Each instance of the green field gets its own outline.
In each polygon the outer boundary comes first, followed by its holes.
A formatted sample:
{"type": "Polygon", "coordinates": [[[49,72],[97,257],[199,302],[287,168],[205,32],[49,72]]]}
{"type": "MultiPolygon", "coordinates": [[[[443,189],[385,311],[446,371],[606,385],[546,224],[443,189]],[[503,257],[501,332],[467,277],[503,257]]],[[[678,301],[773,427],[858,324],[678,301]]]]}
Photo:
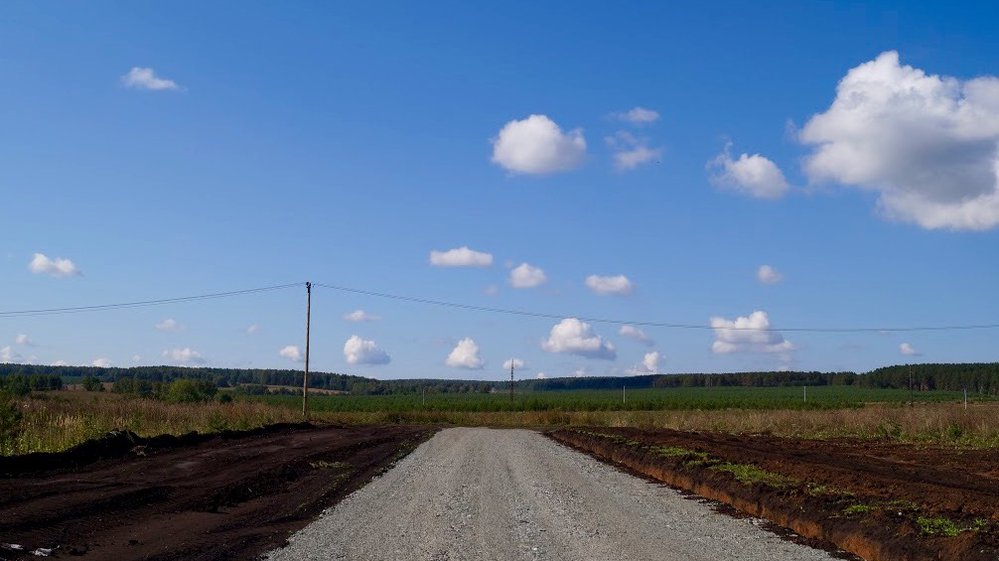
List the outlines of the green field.
{"type": "MultiPolygon", "coordinates": [[[[453,393],[378,395],[309,395],[310,410],[317,412],[394,412],[417,411],[480,412],[523,411],[637,411],[742,409],[761,410],[785,409],[800,410],[856,408],[868,403],[907,403],[910,395],[907,390],[863,388],[848,386],[785,387],[734,387],[639,389],[625,391],[626,395],[620,390],[574,390],[516,393],[512,399],[505,393],[453,393]]],[[[913,393],[914,401],[923,403],[960,402],[964,398],[961,392],[939,391],[925,391],[913,393]]],[[[243,399],[290,407],[301,407],[301,397],[288,395],[248,396],[243,399]]],[[[969,395],[969,399],[975,402],[996,400],[993,396],[969,395]]]]}

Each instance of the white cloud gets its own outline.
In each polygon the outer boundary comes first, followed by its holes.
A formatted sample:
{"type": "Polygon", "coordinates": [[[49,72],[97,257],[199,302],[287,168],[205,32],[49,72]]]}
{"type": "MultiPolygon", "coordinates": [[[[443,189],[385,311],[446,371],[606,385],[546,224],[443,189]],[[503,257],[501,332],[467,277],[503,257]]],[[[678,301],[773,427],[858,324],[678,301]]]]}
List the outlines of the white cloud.
{"type": "Polygon", "coordinates": [[[719,354],[724,354],[740,352],[789,353],[795,349],[794,345],[783,337],[781,333],[771,329],[767,313],[763,311],[754,311],[747,317],[740,316],[733,320],[729,320],[721,317],[712,317],[709,322],[715,333],[715,340],[712,345],[712,352],[719,354]]]}
{"type": "Polygon", "coordinates": [[[622,325],[619,330],[619,334],[623,336],[639,342],[647,346],[651,346],[654,345],[654,341],[641,329],[631,325],[622,325]]]}
{"type": "Polygon", "coordinates": [[[139,362],[143,359],[142,358],[141,356],[137,354],[133,354],[131,358],[132,362],[139,362]]]}
{"type": "Polygon", "coordinates": [[[35,274],[46,274],[54,277],[61,278],[80,275],[82,274],[76,266],[71,260],[64,258],[58,258],[52,259],[41,253],[34,253],[33,258],[29,264],[29,270],[35,274]]]}
{"type": "Polygon", "coordinates": [[[612,114],[616,119],[630,123],[634,125],[644,125],[653,123],[660,119],[660,115],[657,111],[641,107],[636,107],[628,111],[612,114]]]}
{"type": "Polygon", "coordinates": [[[575,318],[566,318],[552,328],[548,338],[542,342],[542,349],[549,352],[579,355],[588,358],[612,360],[616,358],[616,351],[613,344],[594,333],[590,325],[575,318]]]}
{"type": "Polygon", "coordinates": [[[626,131],[618,131],[615,135],[605,138],[606,143],[613,151],[613,157],[615,168],[621,171],[631,170],[639,166],[661,158],[662,152],[661,148],[649,148],[647,138],[638,138],[626,131]]]}
{"type": "Polygon", "coordinates": [[[343,319],[350,322],[367,322],[381,320],[380,316],[373,315],[361,309],[359,309],[343,315],[343,319]]]}
{"type": "Polygon", "coordinates": [[[304,355],[301,349],[295,345],[288,345],[283,347],[279,351],[279,356],[295,362],[304,362],[304,355]]]}
{"type": "Polygon", "coordinates": [[[176,332],[184,330],[184,326],[172,318],[167,318],[162,321],[155,324],[154,327],[156,330],[166,332],[176,332]]]}
{"type": "Polygon", "coordinates": [[[57,360],[50,365],[52,366],[68,366],[68,363],[64,360],[57,360]]]}
{"type": "Polygon", "coordinates": [[[657,351],[652,351],[645,354],[641,363],[628,371],[629,374],[636,375],[655,373],[659,373],[660,363],[664,357],[657,351]]]}
{"type": "Polygon", "coordinates": [[[365,364],[373,365],[388,364],[391,360],[390,356],[383,350],[379,348],[373,340],[365,340],[356,335],[352,335],[344,344],[343,352],[347,362],[352,365],[365,364]]]}
{"type": "Polygon", "coordinates": [[[245,330],[246,334],[251,335],[258,333],[261,327],[257,324],[249,324],[251,325],[247,326],[245,330]]]}
{"type": "Polygon", "coordinates": [[[923,70],[900,64],[898,52],[889,51],[848,71],[838,85],[836,98],[825,112],[814,115],[801,130],[799,140],[814,147],[803,168],[811,182],[831,181],[871,191],[878,195],[878,207],[887,218],[915,223],[926,229],[984,230],[999,226],[999,76],[984,76],[965,81],[952,77],[926,74],[923,70]]]}
{"type": "Polygon", "coordinates": [[[536,376],[537,379],[546,379],[547,377],[547,375],[543,372],[538,372],[536,376]]]}
{"type": "Polygon", "coordinates": [[[183,348],[166,349],[162,352],[162,356],[174,362],[182,364],[204,364],[207,362],[200,353],[188,347],[183,348]]]}
{"type": "Polygon", "coordinates": [[[133,67],[128,73],[121,77],[122,84],[128,88],[157,91],[167,90],[178,91],[183,89],[177,83],[172,80],[167,79],[156,76],[153,68],[137,67],[133,67]]]}
{"type": "Polygon", "coordinates": [[[785,195],[789,187],[784,175],[775,163],[760,154],[751,155],[744,153],[736,160],[732,159],[730,153],[731,144],[729,142],[722,153],[708,163],[709,177],[712,183],[718,187],[732,189],[756,198],[777,199],[785,195]]]}
{"type": "Polygon", "coordinates": [[[495,285],[487,285],[483,290],[483,294],[487,296],[496,296],[499,292],[499,288],[495,285]]]}
{"type": "Polygon", "coordinates": [[[511,358],[503,363],[503,370],[510,370],[512,366],[516,370],[523,369],[526,365],[525,361],[521,359],[517,358],[511,358]]]}
{"type": "Polygon", "coordinates": [[[531,288],[539,286],[547,281],[547,276],[541,268],[533,266],[525,262],[512,269],[509,276],[509,284],[515,288],[531,288]]]}
{"type": "Polygon", "coordinates": [[[632,293],[634,287],[632,282],[624,275],[606,276],[590,275],[585,280],[585,285],[592,291],[597,294],[604,295],[628,295],[632,293]]]}
{"type": "Polygon", "coordinates": [[[482,369],[486,362],[480,357],[479,353],[480,349],[473,339],[469,338],[465,338],[460,340],[454,349],[450,353],[445,362],[447,366],[475,370],[482,369]]]}
{"type": "Polygon", "coordinates": [[[35,346],[35,342],[29,338],[27,334],[18,334],[15,338],[15,343],[19,345],[28,346],[35,346]]]}
{"type": "Polygon", "coordinates": [[[91,366],[103,368],[107,368],[111,367],[111,361],[107,358],[102,357],[94,359],[91,363],[91,366]]]}
{"type": "Polygon", "coordinates": [[[902,355],[911,356],[919,356],[923,355],[908,342],[904,342],[899,345],[899,351],[902,355]]]}
{"type": "Polygon", "coordinates": [[[760,282],[766,284],[777,284],[783,280],[783,275],[773,267],[769,265],[761,265],[757,270],[757,277],[760,282]]]}
{"type": "Polygon", "coordinates": [[[440,267],[488,267],[492,265],[493,261],[493,255],[489,253],[476,251],[471,249],[466,246],[452,249],[445,251],[431,250],[429,261],[432,265],[440,267]]]}
{"type": "Polygon", "coordinates": [[[586,143],[581,130],[576,129],[564,134],[558,125],[546,116],[534,114],[522,120],[514,120],[507,123],[493,141],[493,149],[492,162],[497,164],[510,171],[529,174],[543,174],[571,170],[582,164],[586,151],[586,143]]]}
{"type": "Polygon", "coordinates": [[[22,362],[23,358],[21,354],[15,351],[10,345],[0,348],[0,363],[17,363],[22,362]]]}

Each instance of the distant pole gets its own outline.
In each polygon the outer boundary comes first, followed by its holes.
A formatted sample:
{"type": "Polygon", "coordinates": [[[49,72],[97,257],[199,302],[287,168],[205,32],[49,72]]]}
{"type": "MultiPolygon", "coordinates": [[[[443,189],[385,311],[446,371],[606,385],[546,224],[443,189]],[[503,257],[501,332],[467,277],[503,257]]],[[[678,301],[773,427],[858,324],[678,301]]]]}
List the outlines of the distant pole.
{"type": "Polygon", "coordinates": [[[426,388],[424,386],[422,389],[422,404],[425,408],[425,392],[426,388]]]}
{"type": "Polygon", "coordinates": [[[510,385],[509,389],[510,393],[510,401],[513,402],[514,396],[514,361],[515,360],[511,359],[510,378],[510,385]]]}
{"type": "Polygon", "coordinates": [[[914,407],[913,381],[913,377],[912,368],[910,364],[909,371],[909,378],[910,400],[910,407],[914,407]]]}
{"type": "Polygon", "coordinates": [[[967,410],[968,406],[967,388],[965,386],[964,388],[964,409],[967,410]]]}
{"type": "Polygon", "coordinates": [[[305,355],[305,361],[303,383],[303,397],[302,412],[304,418],[308,419],[308,385],[309,371],[310,349],[311,295],[311,282],[306,282],[307,294],[307,307],[306,330],[305,355]]]}
{"type": "Polygon", "coordinates": [[[625,404],[626,402],[626,385],[623,385],[622,388],[622,403],[625,404]]]}
{"type": "Polygon", "coordinates": [[[807,386],[803,386],[803,402],[806,402],[807,404],[807,386]]]}

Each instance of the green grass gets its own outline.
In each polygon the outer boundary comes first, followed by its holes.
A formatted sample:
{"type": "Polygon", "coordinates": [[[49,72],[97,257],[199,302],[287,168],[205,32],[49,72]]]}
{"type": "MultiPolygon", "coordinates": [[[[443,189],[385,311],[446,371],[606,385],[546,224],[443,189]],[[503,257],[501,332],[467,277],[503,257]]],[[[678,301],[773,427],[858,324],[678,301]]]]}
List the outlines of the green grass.
{"type": "Polygon", "coordinates": [[[957,525],[954,521],[944,517],[929,517],[919,516],[916,521],[922,533],[928,536],[939,536],[954,537],[960,534],[962,530],[957,525]]]}
{"type": "Polygon", "coordinates": [[[875,509],[871,505],[863,504],[854,504],[847,507],[843,510],[843,514],[847,516],[852,516],[868,514],[875,509]]]}
{"type": "Polygon", "coordinates": [[[796,479],[780,474],[767,471],[752,465],[746,464],[723,463],[718,465],[710,466],[709,469],[729,473],[733,475],[738,481],[746,485],[750,485],[758,483],[777,488],[786,487],[797,483],[796,479]]]}
{"type": "MultiPolygon", "coordinates": [[[[736,387],[637,389],[627,391],[627,400],[622,402],[622,392],[618,390],[569,390],[517,393],[512,401],[507,394],[456,393],[452,394],[429,394],[423,397],[419,394],[379,395],[310,395],[310,407],[317,412],[403,412],[407,411],[488,412],[517,411],[621,411],[717,410],[736,409],[759,410],[820,410],[857,408],[871,402],[900,404],[908,401],[910,395],[906,390],[872,389],[847,386],[808,387],[808,400],[802,400],[802,387],[774,387],[770,388],[736,387]]],[[[241,398],[289,407],[300,407],[300,397],[287,395],[266,395],[241,398]]],[[[961,399],[961,392],[915,392],[917,402],[955,402],[961,399]]],[[[894,427],[886,426],[885,431],[890,433],[894,427]]]]}

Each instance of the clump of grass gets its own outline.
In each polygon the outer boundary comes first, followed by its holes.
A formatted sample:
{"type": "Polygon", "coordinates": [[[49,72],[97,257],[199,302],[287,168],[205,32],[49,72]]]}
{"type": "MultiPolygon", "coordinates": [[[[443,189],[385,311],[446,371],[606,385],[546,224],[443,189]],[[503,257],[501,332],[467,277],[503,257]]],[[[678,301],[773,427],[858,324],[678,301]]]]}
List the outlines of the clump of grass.
{"type": "Polygon", "coordinates": [[[923,535],[928,536],[937,536],[954,537],[960,534],[961,530],[955,522],[945,517],[930,517],[920,516],[915,520],[923,535]]]}
{"type": "Polygon", "coordinates": [[[332,470],[349,469],[352,465],[348,462],[338,461],[332,462],[324,460],[317,460],[309,463],[310,467],[317,469],[327,469],[332,470]]]}
{"type": "Polygon", "coordinates": [[[767,471],[752,465],[746,464],[722,463],[708,468],[715,470],[732,474],[738,481],[746,485],[761,484],[776,488],[786,487],[797,483],[796,479],[780,474],[767,471]]]}
{"type": "Polygon", "coordinates": [[[868,514],[874,510],[873,506],[865,504],[852,504],[843,509],[843,514],[847,516],[855,516],[868,514]]]}

